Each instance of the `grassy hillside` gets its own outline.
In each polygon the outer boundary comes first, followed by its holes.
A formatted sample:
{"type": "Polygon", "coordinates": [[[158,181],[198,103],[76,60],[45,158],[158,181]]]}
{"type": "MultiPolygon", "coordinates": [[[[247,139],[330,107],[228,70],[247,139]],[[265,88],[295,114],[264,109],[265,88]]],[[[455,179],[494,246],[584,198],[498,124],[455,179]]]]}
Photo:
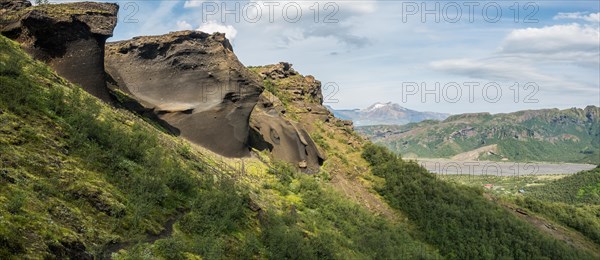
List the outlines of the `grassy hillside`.
{"type": "Polygon", "coordinates": [[[160,131],[151,124],[126,111],[113,109],[59,77],[44,64],[32,60],[12,41],[0,36],[0,123],[0,259],[40,258],[65,258],[84,259],[93,257],[178,259],[200,257],[209,259],[222,258],[303,258],[364,259],[403,256],[411,258],[436,258],[435,249],[413,238],[409,226],[373,214],[332,189],[327,174],[309,175],[299,174],[286,164],[249,159],[247,170],[239,171],[216,159],[214,155],[160,131]]]}
{"type": "Polygon", "coordinates": [[[356,130],[365,135],[375,142],[383,145],[403,155],[434,158],[447,158],[482,147],[497,144],[497,152],[480,154],[479,159],[490,160],[500,160],[505,158],[511,161],[544,161],[555,162],[600,163],[600,107],[590,106],[584,109],[571,109],[561,110],[555,109],[523,111],[507,114],[490,115],[486,113],[476,114],[468,114],[452,116],[443,121],[428,121],[400,126],[378,126],[360,127],[356,130]]]}
{"type": "MultiPolygon", "coordinates": [[[[0,259],[42,258],[189,259],[253,258],[264,259],[383,259],[496,258],[500,257],[529,258],[587,259],[591,256],[545,236],[483,198],[480,191],[438,181],[415,164],[405,162],[388,153],[370,146],[363,152],[362,143],[348,144],[353,131],[335,123],[315,123],[310,130],[329,157],[320,173],[310,175],[299,173],[296,168],[284,163],[271,161],[264,152],[243,160],[224,159],[163,132],[150,123],[128,112],[108,106],[58,76],[45,65],[30,58],[13,41],[0,37],[0,178],[0,259]],[[395,210],[387,209],[371,192],[369,183],[374,183],[376,189],[395,210]],[[370,162],[373,175],[366,167],[370,162]]],[[[295,113],[299,119],[306,115],[295,113]]]]}
{"type": "Polygon", "coordinates": [[[2,224],[0,228],[0,258],[45,257],[53,255],[57,257],[85,258],[104,253],[109,245],[143,240],[161,234],[165,222],[193,206],[190,202],[201,196],[218,196],[218,182],[213,182],[205,169],[208,164],[193,154],[187,146],[156,130],[150,125],[126,112],[114,110],[59,77],[44,64],[31,60],[13,41],[0,37],[0,65],[2,92],[0,96],[0,198],[0,213],[2,224]]]}
{"type": "Polygon", "coordinates": [[[492,184],[493,188],[484,190],[487,196],[492,197],[500,204],[513,210],[519,208],[528,215],[517,214],[533,223],[537,223],[543,230],[560,237],[568,237],[568,243],[587,248],[594,251],[596,255],[600,255],[600,223],[598,219],[600,212],[600,199],[598,195],[598,188],[600,184],[600,168],[584,171],[571,175],[545,175],[509,177],[494,176],[444,175],[439,179],[453,183],[481,188],[486,184],[492,184]]]}
{"type": "Polygon", "coordinates": [[[600,167],[593,170],[580,172],[576,174],[568,176],[541,186],[534,186],[527,189],[527,196],[534,198],[555,202],[561,202],[569,204],[589,204],[600,205],[600,167]]]}
{"type": "Polygon", "coordinates": [[[446,258],[452,259],[594,259],[588,252],[579,251],[542,233],[527,223],[510,214],[505,209],[482,196],[483,191],[480,187],[472,188],[440,180],[413,161],[405,161],[397,157],[385,148],[370,145],[365,148],[363,155],[371,164],[373,173],[385,178],[385,183],[377,189],[393,207],[407,213],[409,219],[417,225],[421,238],[440,249],[440,253],[446,258]]]}
{"type": "Polygon", "coordinates": [[[516,204],[543,215],[548,218],[578,231],[595,242],[600,246],[600,167],[592,170],[582,172],[539,186],[535,186],[527,188],[525,196],[515,198],[516,204]]]}

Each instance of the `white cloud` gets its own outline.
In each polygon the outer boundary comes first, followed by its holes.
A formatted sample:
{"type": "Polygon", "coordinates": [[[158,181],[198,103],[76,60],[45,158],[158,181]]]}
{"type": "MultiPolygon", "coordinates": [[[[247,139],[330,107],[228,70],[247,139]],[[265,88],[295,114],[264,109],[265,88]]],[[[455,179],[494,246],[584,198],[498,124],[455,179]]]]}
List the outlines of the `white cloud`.
{"type": "MultiPolygon", "coordinates": [[[[149,4],[139,4],[139,12],[134,13],[133,19],[138,19],[140,23],[121,23],[121,26],[132,26],[130,28],[132,36],[145,35],[158,35],[173,30],[173,23],[164,21],[174,20],[176,8],[179,2],[175,1],[162,1],[160,2],[149,2],[149,4]]],[[[128,14],[126,9],[121,9],[122,15],[128,14]]]]}
{"type": "Polygon", "coordinates": [[[202,5],[203,1],[199,0],[189,0],[184,3],[184,8],[191,8],[198,7],[202,5]]]}
{"type": "MultiPolygon", "coordinates": [[[[242,8],[247,3],[257,3],[262,11],[259,21],[253,23],[243,18],[253,18],[257,10],[251,8],[242,13],[241,22],[234,22],[234,15],[227,15],[224,21],[220,12],[205,18],[198,12],[202,5],[202,1],[178,0],[174,1],[140,1],[139,24],[120,23],[115,32],[115,38],[124,39],[139,35],[161,34],[180,29],[197,29],[209,32],[225,32],[228,38],[235,38],[237,57],[247,65],[259,65],[287,61],[293,63],[296,69],[305,74],[313,74],[323,82],[336,82],[341,87],[337,97],[342,107],[360,107],[376,101],[390,100],[398,102],[401,94],[397,89],[400,81],[437,81],[441,82],[492,81],[534,81],[540,83],[540,91],[556,90],[561,95],[541,97],[539,106],[581,106],[598,100],[599,73],[598,52],[588,47],[598,43],[589,40],[598,37],[590,21],[596,18],[597,7],[589,1],[565,4],[554,1],[540,3],[540,10],[549,5],[557,5],[543,10],[590,10],[576,14],[538,15],[539,24],[513,23],[512,19],[501,20],[495,27],[485,23],[420,23],[419,19],[402,24],[401,1],[332,1],[340,6],[334,17],[339,23],[323,23],[324,17],[335,9],[324,9],[325,0],[296,2],[302,7],[303,17],[296,23],[286,21],[282,14],[283,6],[289,2],[280,1],[274,12],[274,21],[270,23],[266,0],[250,0],[240,2],[242,8]],[[320,5],[319,23],[315,22],[314,9],[310,9],[317,1],[320,5]],[[213,21],[203,24],[203,18],[213,21]]],[[[485,110],[499,112],[517,108],[505,105],[491,106],[470,104],[441,104],[421,103],[419,99],[409,104],[415,108],[437,106],[456,113],[468,111],[485,110]]],[[[226,1],[227,9],[234,9],[234,2],[226,1]]],[[[529,108],[523,103],[522,109],[529,108]]]]}
{"type": "Polygon", "coordinates": [[[178,21],[177,24],[177,30],[191,30],[193,28],[191,24],[185,21],[178,21]]]}
{"type": "Polygon", "coordinates": [[[264,1],[250,0],[249,4],[253,6],[242,12],[242,19],[246,16],[251,20],[258,16],[257,23],[247,23],[261,30],[273,31],[279,47],[284,48],[293,42],[304,41],[309,41],[313,38],[319,38],[345,45],[337,48],[361,48],[367,46],[370,42],[368,38],[354,31],[358,22],[362,23],[366,15],[375,13],[379,4],[375,1],[326,1],[322,0],[310,1],[264,1]]]}
{"type": "Polygon", "coordinates": [[[216,32],[225,33],[227,38],[230,40],[232,40],[236,37],[237,33],[237,31],[233,26],[229,25],[224,25],[220,24],[215,21],[208,21],[208,22],[201,25],[197,30],[200,31],[208,33],[212,33],[216,32]]]}
{"type": "Polygon", "coordinates": [[[600,32],[598,28],[574,23],[536,28],[514,29],[502,40],[499,51],[490,53],[487,57],[464,59],[448,59],[435,61],[430,63],[431,68],[438,71],[471,78],[503,82],[534,82],[540,85],[543,91],[557,93],[553,98],[558,98],[566,93],[574,94],[576,92],[582,96],[598,94],[598,80],[589,78],[590,73],[596,73],[600,63],[600,32]]]}
{"type": "Polygon", "coordinates": [[[514,58],[491,58],[487,59],[453,59],[437,61],[433,62],[430,64],[433,69],[480,79],[507,81],[533,81],[537,82],[542,81],[556,81],[557,79],[539,72],[529,64],[514,58]],[[518,67],[514,65],[518,63],[518,67]]]}
{"type": "Polygon", "coordinates": [[[600,12],[598,13],[593,13],[587,14],[587,12],[569,12],[565,13],[561,12],[552,18],[556,20],[562,19],[566,19],[583,20],[589,22],[593,22],[597,23],[600,22],[600,12]]]}
{"type": "Polygon", "coordinates": [[[598,48],[600,44],[600,32],[598,28],[577,24],[567,24],[536,28],[514,29],[502,41],[499,52],[493,53],[487,57],[478,59],[450,59],[431,62],[430,66],[434,69],[460,75],[477,78],[501,80],[514,79],[524,79],[538,81],[547,81],[556,80],[555,75],[549,75],[539,72],[538,66],[549,64],[578,65],[593,67],[598,67],[600,62],[600,52],[598,48]]]}
{"type": "Polygon", "coordinates": [[[588,52],[597,53],[600,45],[600,33],[599,29],[591,26],[577,24],[572,24],[548,26],[541,28],[530,28],[513,30],[504,40],[501,47],[501,52],[508,53],[546,53],[548,54],[570,52],[588,52]]]}

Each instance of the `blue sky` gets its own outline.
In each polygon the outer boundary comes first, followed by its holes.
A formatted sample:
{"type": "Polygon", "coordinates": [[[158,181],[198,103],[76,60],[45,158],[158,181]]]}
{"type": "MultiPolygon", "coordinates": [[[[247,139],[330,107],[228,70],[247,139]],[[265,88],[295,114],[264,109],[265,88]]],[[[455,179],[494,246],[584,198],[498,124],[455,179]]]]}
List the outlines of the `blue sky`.
{"type": "Polygon", "coordinates": [[[288,61],[301,73],[313,75],[327,86],[324,92],[328,105],[337,108],[363,108],[375,102],[393,101],[411,109],[452,113],[479,112],[484,111],[496,113],[527,109],[583,107],[587,105],[600,105],[600,24],[599,1],[524,1],[517,4],[513,1],[470,1],[466,2],[434,1],[252,1],[226,2],[171,0],[167,1],[120,1],[119,22],[111,41],[128,39],[139,35],[156,35],[184,29],[225,32],[232,43],[237,56],[244,65],[260,65],[288,61]],[[272,15],[268,16],[269,6],[275,4],[272,15]],[[302,9],[302,16],[296,16],[297,8],[302,9]],[[259,7],[263,16],[256,16],[259,7]],[[227,9],[230,14],[223,15],[223,9],[227,9]]]}

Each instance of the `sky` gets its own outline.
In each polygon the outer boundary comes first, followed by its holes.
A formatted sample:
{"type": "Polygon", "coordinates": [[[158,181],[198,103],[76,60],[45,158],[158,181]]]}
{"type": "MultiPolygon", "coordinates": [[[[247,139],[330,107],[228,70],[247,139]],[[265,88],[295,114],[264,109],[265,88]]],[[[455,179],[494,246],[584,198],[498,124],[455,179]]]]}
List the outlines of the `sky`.
{"type": "Polygon", "coordinates": [[[110,41],[124,40],[143,35],[158,35],[180,30],[199,30],[207,32],[224,32],[230,41],[239,60],[246,65],[264,65],[285,61],[291,63],[296,70],[305,75],[313,75],[322,82],[326,105],[337,109],[364,108],[376,102],[394,102],[411,109],[455,114],[477,112],[501,113],[527,109],[584,107],[588,105],[600,106],[600,1],[426,1],[207,1],[168,0],[164,1],[117,1],[120,7],[118,24],[110,41]]]}

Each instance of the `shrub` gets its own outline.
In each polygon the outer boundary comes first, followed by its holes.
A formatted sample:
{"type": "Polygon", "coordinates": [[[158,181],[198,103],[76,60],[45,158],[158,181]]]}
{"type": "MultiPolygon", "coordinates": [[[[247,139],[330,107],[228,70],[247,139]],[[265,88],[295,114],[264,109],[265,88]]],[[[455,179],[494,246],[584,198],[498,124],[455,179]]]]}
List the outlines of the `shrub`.
{"type": "Polygon", "coordinates": [[[279,180],[282,184],[286,185],[290,184],[295,177],[298,171],[295,167],[288,163],[283,161],[275,161],[272,166],[268,169],[268,173],[277,176],[279,180]]]}
{"type": "Polygon", "coordinates": [[[180,222],[181,229],[184,233],[191,234],[214,235],[231,232],[237,229],[241,220],[245,215],[246,204],[247,200],[245,196],[241,196],[236,193],[233,184],[229,181],[223,181],[218,187],[205,191],[201,192],[193,203],[191,212],[185,215],[180,222]]]}
{"type": "Polygon", "coordinates": [[[153,247],[154,249],[154,254],[165,259],[171,259],[175,260],[182,259],[186,259],[185,254],[184,256],[185,244],[181,241],[174,238],[169,238],[165,239],[156,240],[153,247]]]}
{"type": "Polygon", "coordinates": [[[16,191],[9,197],[7,202],[6,205],[7,211],[13,214],[17,214],[21,212],[22,208],[26,203],[27,202],[27,198],[25,193],[21,191],[16,191]]]}
{"type": "Polygon", "coordinates": [[[578,251],[556,240],[546,236],[531,226],[515,217],[497,205],[487,200],[481,196],[481,189],[476,189],[444,182],[438,179],[415,162],[406,162],[394,156],[384,148],[367,145],[362,155],[371,164],[371,168],[374,174],[385,178],[385,185],[378,189],[391,206],[406,213],[410,220],[416,224],[421,235],[424,239],[439,249],[443,256],[450,259],[528,258],[568,258],[587,259],[592,257],[585,252],[578,251]]]}
{"type": "Polygon", "coordinates": [[[368,143],[363,146],[363,150],[362,157],[371,165],[379,165],[390,161],[394,161],[397,157],[394,153],[383,147],[375,145],[371,143],[368,143]]]}

